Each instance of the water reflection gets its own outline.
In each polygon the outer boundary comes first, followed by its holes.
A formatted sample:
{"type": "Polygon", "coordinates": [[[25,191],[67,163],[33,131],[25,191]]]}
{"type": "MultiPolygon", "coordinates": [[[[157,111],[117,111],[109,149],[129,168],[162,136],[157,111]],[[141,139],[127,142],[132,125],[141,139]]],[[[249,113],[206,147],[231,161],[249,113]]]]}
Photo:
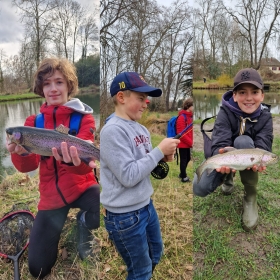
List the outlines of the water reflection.
{"type": "MultiPolygon", "coordinates": [[[[0,127],[1,133],[0,158],[0,182],[2,177],[6,174],[11,174],[15,172],[13,165],[10,160],[10,156],[8,152],[5,147],[6,137],[5,128],[12,126],[18,126],[23,125],[27,117],[33,114],[38,114],[40,106],[44,103],[44,99],[38,98],[37,99],[27,100],[21,101],[7,102],[0,103],[0,127]]],[[[96,124],[96,128],[99,128],[100,122],[99,106],[100,100],[100,96],[98,95],[94,96],[90,95],[82,95],[77,97],[83,102],[87,104],[92,107],[94,111],[93,115],[95,119],[96,124]]]]}
{"type": "MultiPolygon", "coordinates": [[[[194,119],[203,119],[217,114],[221,105],[221,100],[224,93],[224,91],[218,90],[193,90],[194,100],[194,119]]],[[[280,114],[280,93],[274,92],[265,92],[264,104],[265,103],[271,105],[271,113],[276,114],[280,114]]]]}

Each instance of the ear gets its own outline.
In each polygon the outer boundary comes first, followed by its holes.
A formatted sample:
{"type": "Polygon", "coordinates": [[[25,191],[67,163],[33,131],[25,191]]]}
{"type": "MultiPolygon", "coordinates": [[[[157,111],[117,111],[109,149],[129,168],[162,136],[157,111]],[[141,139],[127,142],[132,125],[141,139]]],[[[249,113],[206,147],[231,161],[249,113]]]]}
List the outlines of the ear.
{"type": "Polygon", "coordinates": [[[263,102],[264,98],[264,92],[262,90],[262,95],[261,102],[263,102]]]}
{"type": "Polygon", "coordinates": [[[122,104],[124,104],[125,99],[125,95],[123,91],[119,91],[116,95],[117,101],[122,104]]]}
{"type": "Polygon", "coordinates": [[[236,97],[236,92],[234,90],[233,94],[233,98],[234,102],[237,102],[236,97]]]}

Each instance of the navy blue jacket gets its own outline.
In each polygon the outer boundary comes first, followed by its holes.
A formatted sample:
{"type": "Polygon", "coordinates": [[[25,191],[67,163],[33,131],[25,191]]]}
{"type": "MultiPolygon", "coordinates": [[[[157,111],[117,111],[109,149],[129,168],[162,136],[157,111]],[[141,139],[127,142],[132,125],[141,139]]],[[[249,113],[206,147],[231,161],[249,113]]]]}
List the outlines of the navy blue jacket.
{"type": "MultiPolygon", "coordinates": [[[[214,127],[212,135],[212,155],[218,154],[219,149],[229,146],[233,146],[233,142],[240,134],[240,128],[242,121],[241,117],[236,113],[232,111],[234,111],[228,102],[229,99],[232,95],[232,91],[226,93],[223,97],[223,103],[217,116],[214,127]]],[[[262,104],[260,110],[260,114],[256,117],[250,120],[257,120],[257,122],[252,122],[246,119],[245,128],[243,135],[247,135],[253,139],[256,148],[264,149],[271,152],[272,148],[273,134],[273,127],[272,116],[270,112],[270,108],[264,104],[262,104]]]]}

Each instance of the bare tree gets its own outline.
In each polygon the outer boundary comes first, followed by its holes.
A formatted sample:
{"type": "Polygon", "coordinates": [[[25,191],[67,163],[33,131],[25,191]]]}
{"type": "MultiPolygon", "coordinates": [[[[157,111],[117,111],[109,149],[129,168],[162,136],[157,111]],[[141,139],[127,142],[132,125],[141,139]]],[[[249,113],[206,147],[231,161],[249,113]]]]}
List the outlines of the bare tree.
{"type": "Polygon", "coordinates": [[[250,55],[250,66],[256,69],[260,69],[261,60],[270,38],[271,38],[277,34],[279,27],[280,0],[241,0],[236,4],[234,10],[224,5],[224,8],[227,12],[239,26],[239,34],[246,40],[249,47],[250,55]]]}
{"type": "Polygon", "coordinates": [[[53,4],[52,0],[12,0],[12,4],[19,8],[21,15],[21,20],[25,26],[26,35],[28,33],[34,42],[33,46],[35,47],[34,51],[36,64],[39,65],[42,55],[42,50],[44,45],[49,38],[49,34],[51,27],[51,18],[48,13],[53,10],[55,6],[53,4]]]}

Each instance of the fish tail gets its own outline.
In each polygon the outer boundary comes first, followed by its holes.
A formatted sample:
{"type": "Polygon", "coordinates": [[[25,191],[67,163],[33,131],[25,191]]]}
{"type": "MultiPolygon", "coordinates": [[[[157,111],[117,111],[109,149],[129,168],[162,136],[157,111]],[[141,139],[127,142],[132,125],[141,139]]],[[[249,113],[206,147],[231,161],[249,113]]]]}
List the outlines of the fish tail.
{"type": "Polygon", "coordinates": [[[203,169],[204,165],[202,164],[196,169],[197,179],[197,184],[200,180],[203,172],[203,169]]]}

